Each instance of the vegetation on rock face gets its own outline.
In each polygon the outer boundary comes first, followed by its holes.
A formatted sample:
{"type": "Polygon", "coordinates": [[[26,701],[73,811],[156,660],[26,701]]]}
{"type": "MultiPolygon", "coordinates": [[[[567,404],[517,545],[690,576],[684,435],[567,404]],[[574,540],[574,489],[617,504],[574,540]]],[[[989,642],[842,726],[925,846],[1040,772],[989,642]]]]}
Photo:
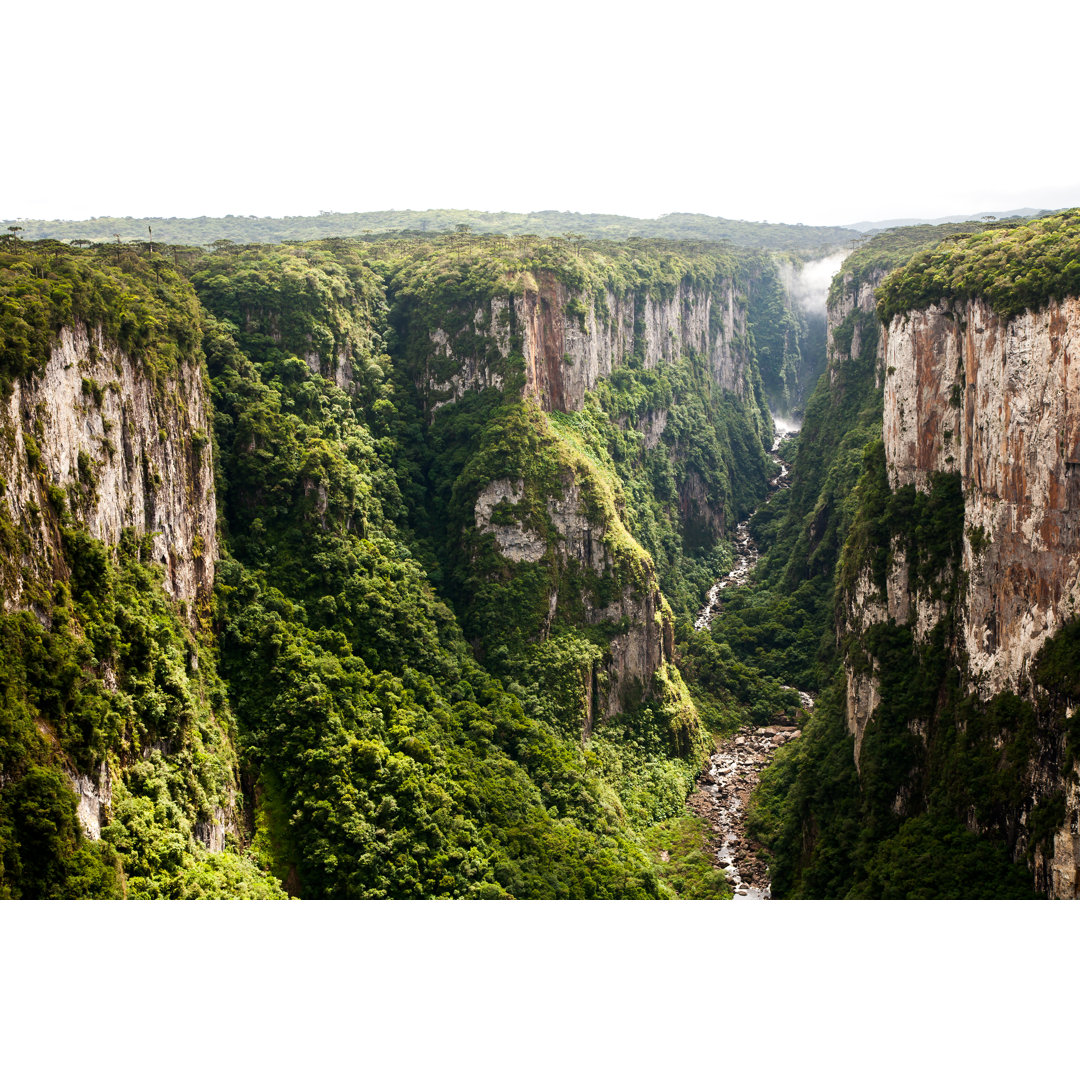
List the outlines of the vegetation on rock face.
{"type": "Polygon", "coordinates": [[[713,637],[729,646],[737,659],[755,669],[776,671],[785,681],[811,691],[829,686],[839,663],[835,639],[834,594],[836,572],[842,550],[860,506],[857,484],[863,474],[866,451],[880,440],[883,401],[878,368],[879,325],[873,313],[858,306],[859,293],[876,287],[888,270],[901,264],[915,251],[958,226],[917,226],[892,230],[871,238],[847,258],[833,282],[829,302],[835,317],[829,347],[829,366],[806,404],[803,424],[791,460],[792,484],[755,513],[749,528],[762,553],[753,587],[727,591],[722,614],[713,622],[713,637]]]}
{"type": "MultiPolygon", "coordinates": [[[[707,837],[683,809],[711,730],[796,711],[794,685],[819,693],[817,708],[765,775],[750,820],[771,851],[776,896],[1026,896],[1031,882],[1009,859],[1035,751],[1052,734],[1076,757],[1071,627],[1046,646],[1032,673],[1035,698],[973,699],[949,658],[951,619],[917,643],[908,629],[882,623],[858,641],[836,642],[837,602],[865,566],[880,587],[890,547],[904,548],[912,582],[952,610],[964,522],[956,477],[936,476],[930,492],[890,491],[884,475],[875,315],[854,306],[833,325],[829,370],[808,401],[790,486],[757,512],[750,528],[764,554],[754,586],[728,590],[709,634],[690,625],[710,582],[731,563],[730,530],[761,502],[769,479],[767,402],[797,393],[803,336],[770,257],[706,243],[483,237],[461,232],[194,250],[13,243],[0,256],[0,375],[6,388],[39,370],[59,329],[76,321],[99,328],[153,379],[180,358],[206,360],[215,417],[198,450],[214,456],[222,548],[211,623],[196,637],[133,533],[112,549],[85,533],[77,499],[44,480],[36,513],[71,577],[30,579],[23,542],[0,503],[0,894],[8,896],[636,897],[724,895],[725,884],[703,853],[707,837]],[[609,318],[608,297],[671,299],[689,287],[718,299],[731,286],[748,313],[744,336],[724,327],[745,364],[746,398],[719,390],[707,358],[689,350],[648,367],[639,347],[587,392],[576,412],[545,412],[522,397],[526,368],[512,301],[555,283],[580,327],[609,318]],[[844,657],[882,671],[884,699],[866,733],[857,774],[845,721],[844,657]],[[625,688],[616,716],[603,715],[621,643],[647,629],[656,652],[651,679],[625,688]],[[100,840],[83,835],[73,778],[109,791],[100,840]],[[464,394],[439,390],[465,357],[497,376],[464,394]],[[528,537],[530,558],[509,558],[495,530],[528,537]],[[478,498],[499,482],[512,492],[478,519],[478,498]],[[572,515],[589,547],[577,554],[563,531],[572,515]],[[437,331],[453,344],[453,361],[432,346],[437,331]],[[25,587],[16,612],[7,599],[14,581],[25,587]]],[[[1014,293],[990,273],[995,237],[1025,239],[1052,261],[1073,220],[1064,214],[1022,237],[1015,226],[950,242],[890,281],[882,308],[945,287],[999,298],[1030,296],[1037,276],[1012,274],[1010,239],[999,241],[1014,293]]],[[[893,230],[855,251],[838,279],[850,298],[958,226],[893,230]]],[[[1061,825],[1065,804],[1045,799],[1033,815],[1037,841],[1061,825]]],[[[41,454],[28,427],[25,453],[41,454]]]]}
{"type": "Polygon", "coordinates": [[[161,570],[143,563],[145,551],[132,534],[114,551],[80,531],[68,529],[62,541],[72,578],[54,585],[45,624],[28,611],[0,616],[0,771],[0,894],[13,897],[177,897],[194,894],[282,895],[277,884],[235,849],[211,857],[195,837],[198,830],[235,813],[236,763],[233,729],[225,689],[215,674],[211,651],[191,635],[162,589],[161,570]],[[111,820],[98,842],[85,839],[77,818],[71,779],[80,774],[97,787],[104,776],[111,787],[111,820]]]}
{"type": "MultiPolygon", "coordinates": [[[[936,475],[928,492],[889,487],[880,435],[881,392],[876,385],[876,327],[869,313],[855,309],[834,328],[833,366],[811,400],[795,463],[795,484],[755,517],[753,531],[767,551],[758,588],[727,606],[716,633],[747,651],[747,609],[759,619],[793,620],[790,602],[772,592],[782,580],[796,598],[816,577],[820,635],[816,666],[804,665],[801,676],[816,675],[822,693],[800,739],[780,750],[758,789],[750,815],[751,829],[770,848],[774,895],[797,897],[1032,897],[1031,872],[1014,861],[1022,818],[1030,813],[1028,858],[1064,820],[1064,800],[1032,787],[1047,747],[1076,745],[1067,716],[1072,684],[1061,676],[1072,653],[1073,627],[1067,626],[1042,650],[1023,698],[1007,692],[984,701],[967,692],[953,627],[962,592],[963,499],[958,475],[936,475]],[[944,616],[919,643],[908,627],[883,622],[839,643],[853,669],[875,668],[882,698],[865,731],[856,773],[836,631],[846,624],[832,594],[849,597],[864,570],[882,592],[892,550],[904,551],[910,588],[936,600],[944,616]]],[[[1061,263],[1073,215],[1058,218],[985,232],[981,224],[963,227],[979,235],[956,238],[912,257],[912,249],[940,239],[937,226],[900,230],[874,238],[848,259],[833,285],[833,309],[906,259],[878,292],[880,318],[941,299],[985,294],[1003,316],[1015,312],[1021,296],[1053,256],[1061,263]],[[1016,271],[1008,280],[993,276],[1010,259],[1016,271]]],[[[781,669],[798,679],[799,669],[780,657],[781,669]]],[[[812,635],[803,654],[810,660],[812,635]]]]}
{"type": "Polygon", "coordinates": [[[850,530],[839,572],[839,585],[847,591],[861,568],[868,565],[883,590],[886,555],[894,547],[907,553],[911,588],[938,597],[946,616],[918,643],[907,625],[876,623],[860,638],[847,638],[843,644],[852,668],[875,668],[882,698],[866,728],[856,774],[851,739],[846,726],[844,676],[838,671],[821,698],[801,740],[781,750],[756,795],[750,824],[770,849],[777,895],[798,897],[1031,897],[1030,874],[1008,858],[1020,811],[1032,794],[1026,787],[1034,763],[1036,715],[1028,704],[1008,693],[984,702],[964,692],[962,675],[952,659],[954,607],[961,601],[959,562],[963,530],[963,500],[957,475],[938,475],[928,495],[907,486],[890,492],[880,442],[867,453],[866,472],[857,489],[859,512],[850,530]],[[979,836],[961,826],[971,818],[979,822],[979,836]]]}
{"type": "Polygon", "coordinates": [[[707,853],[712,838],[709,824],[701,818],[683,816],[669,819],[651,828],[646,834],[646,840],[654,857],[659,875],[680,899],[706,900],[731,898],[731,888],[725,872],[717,868],[707,853]]]}
{"type": "MultiPolygon", "coordinates": [[[[510,457],[535,469],[541,487],[573,467],[539,416],[520,404],[473,398],[467,404],[485,411],[439,454],[417,457],[428,436],[403,383],[389,378],[388,356],[376,350],[387,328],[371,307],[367,340],[340,330],[333,290],[314,302],[314,321],[297,340],[263,330],[275,320],[271,308],[237,299],[240,285],[257,299],[263,291],[253,268],[232,267],[238,285],[223,277],[222,257],[214,255],[194,279],[213,313],[247,329],[232,336],[223,322],[212,325],[208,345],[230,546],[237,560],[219,567],[223,671],[234,694],[246,759],[254,770],[262,807],[256,850],[303,896],[647,896],[662,889],[632,826],[675,812],[670,801],[652,808],[630,797],[661,768],[675,768],[675,789],[682,792],[695,767],[664,740],[648,748],[605,731],[607,766],[581,744],[580,697],[556,678],[592,659],[597,646],[569,625],[542,650],[518,630],[517,665],[494,664],[519,679],[507,688],[475,662],[450,608],[437,598],[420,564],[408,556],[414,537],[400,489],[411,487],[418,510],[427,500],[422,469],[446,468],[454,482],[471,490],[484,479],[485,454],[505,471],[510,457]],[[344,356],[343,392],[292,354],[322,330],[344,356]],[[640,769],[636,784],[622,778],[640,769]]],[[[528,621],[515,591],[493,589],[490,602],[505,613],[500,621],[477,594],[485,639],[514,644],[514,622],[528,621]]],[[[358,280],[372,273],[356,262],[346,308],[356,316],[358,280]]],[[[478,574],[478,594],[485,573],[467,560],[443,580],[478,574]]],[[[465,496],[451,526],[467,525],[474,495],[465,496]]],[[[317,251],[280,253],[283,260],[321,258],[317,251]]],[[[440,550],[439,536],[428,536],[426,552],[440,550]]]]}
{"type": "Polygon", "coordinates": [[[754,339],[763,388],[773,413],[791,415],[801,403],[802,387],[799,382],[804,360],[800,346],[805,320],[797,310],[792,309],[775,262],[764,263],[752,280],[748,292],[748,318],[754,339]]]}
{"type": "MultiPolygon", "coordinates": [[[[651,370],[629,355],[616,381],[600,383],[581,413],[549,416],[521,398],[519,382],[442,407],[431,423],[417,390],[416,365],[436,319],[447,326],[480,297],[527,288],[530,276],[551,275],[572,292],[599,305],[608,291],[672,298],[686,282],[706,290],[744,271],[731,253],[645,241],[623,247],[529,241],[509,253],[498,242],[419,239],[154,252],[107,244],[87,250],[18,241],[2,269],[7,383],[39,369],[59,328],[80,321],[136,359],[151,378],[177,356],[205,358],[213,395],[214,433],[201,432],[197,453],[213,451],[222,541],[212,622],[197,639],[145,560],[146,539],[131,533],[113,550],[83,532],[77,502],[49,495],[37,511],[62,540],[69,582],[32,578],[17,531],[0,517],[5,583],[20,582],[33,610],[3,616],[0,860],[5,895],[252,896],[319,896],[634,897],[717,894],[718,882],[700,866],[702,837],[678,823],[704,748],[696,707],[670,657],[671,610],[658,585],[668,585],[680,612],[691,612],[725,554],[723,513],[745,514],[765,489],[767,415],[746,342],[750,402],[715,392],[705,359],[690,354],[651,370]],[[477,493],[493,478],[522,480],[524,497],[509,513],[546,537],[549,553],[538,566],[510,565],[473,520],[477,493]],[[613,643],[631,631],[652,634],[660,662],[611,718],[598,711],[613,643]],[[547,505],[572,493],[603,551],[600,561],[566,557],[547,505]],[[101,840],[85,839],[71,792],[75,775],[104,800],[101,840]],[[686,873],[668,882],[645,832],[666,822],[686,873]],[[646,449],[637,425],[652,408],[668,414],[661,442],[646,449]],[[595,620],[589,611],[621,606],[633,614],[595,620]],[[671,504],[691,492],[697,518],[671,504]],[[546,599],[554,587],[562,598],[553,619],[546,599]],[[204,844],[213,834],[226,848],[212,855],[204,844]],[[646,609],[656,625],[634,626],[646,609]]],[[[101,407],[90,385],[86,408],[101,407]]]]}
{"type": "MultiPolygon", "coordinates": [[[[857,510],[856,484],[862,473],[865,447],[881,435],[882,394],[877,381],[878,326],[873,315],[855,307],[832,329],[829,366],[806,403],[803,423],[791,461],[792,483],[759,509],[750,522],[750,532],[762,552],[754,583],[748,588],[727,590],[721,614],[712,623],[711,635],[746,670],[743,686],[755,685],[756,699],[777,709],[784,698],[779,685],[785,683],[813,692],[830,685],[837,663],[834,623],[835,566],[857,510]]],[[[845,262],[835,281],[846,279],[846,293],[854,299],[866,283],[872,287],[881,272],[877,261],[863,265],[854,255],[845,262]]],[[[869,243],[892,248],[877,237],[869,243]]]]}
{"type": "Polygon", "coordinates": [[[840,272],[831,283],[828,300],[830,306],[834,306],[849,286],[863,284],[902,267],[916,255],[925,255],[946,238],[991,231],[1015,224],[1008,221],[995,223],[979,221],[973,222],[916,225],[894,228],[860,239],[853,251],[845,260],[840,272]]]}
{"type": "Polygon", "coordinates": [[[19,244],[0,250],[0,394],[6,397],[13,380],[43,370],[57,332],[78,322],[101,329],[107,337],[134,359],[141,360],[148,373],[174,374],[178,357],[192,358],[198,348],[200,312],[190,285],[179,276],[171,259],[159,253],[142,258],[127,250],[100,245],[93,252],[58,243],[19,244]]]}

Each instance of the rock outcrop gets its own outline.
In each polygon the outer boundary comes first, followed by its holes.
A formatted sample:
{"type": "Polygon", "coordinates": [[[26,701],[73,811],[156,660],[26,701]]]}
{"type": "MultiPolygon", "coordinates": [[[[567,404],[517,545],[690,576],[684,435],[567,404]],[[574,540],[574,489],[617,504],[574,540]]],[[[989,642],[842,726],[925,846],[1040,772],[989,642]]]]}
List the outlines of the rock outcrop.
{"type": "Polygon", "coordinates": [[[586,626],[618,625],[599,666],[594,668],[588,681],[587,730],[595,719],[611,717],[648,694],[657,671],[674,657],[674,628],[672,614],[660,590],[651,560],[631,539],[620,522],[599,520],[588,512],[573,476],[566,476],[560,494],[545,498],[545,535],[516,520],[493,522],[497,509],[508,511],[517,506],[526,492],[523,480],[493,480],[478,495],[474,512],[478,532],[491,535],[501,555],[514,563],[547,563],[554,583],[548,597],[548,611],[542,634],[547,632],[560,610],[560,581],[570,567],[577,574],[584,569],[600,582],[618,577],[623,582],[614,599],[599,601],[589,589],[561,597],[562,604],[580,612],[586,626]]]}
{"type": "MultiPolygon", "coordinates": [[[[0,513],[12,523],[20,544],[0,550],[0,611],[33,610],[43,624],[50,625],[49,599],[54,583],[70,577],[62,534],[64,527],[80,528],[109,545],[116,545],[128,529],[164,572],[163,585],[194,632],[209,609],[218,549],[209,394],[202,365],[196,357],[179,358],[172,376],[151,371],[107,340],[100,330],[79,324],[61,329],[41,373],[14,380],[10,395],[0,403],[0,513]]],[[[75,791],[79,822],[88,838],[97,840],[113,806],[113,777],[123,778],[132,757],[131,747],[110,746],[86,775],[66,756],[54,734],[40,721],[38,726],[75,791]]],[[[222,794],[225,805],[210,808],[211,820],[196,828],[196,837],[212,851],[221,851],[225,830],[235,832],[234,787],[228,782],[222,794]]],[[[200,746],[200,752],[221,755],[223,773],[236,770],[232,746],[200,746]]],[[[97,671],[108,690],[116,689],[116,674],[109,660],[97,671]]],[[[192,642],[187,661],[192,672],[198,668],[197,650],[192,642]]],[[[160,749],[174,754],[178,748],[162,742],[160,749]]]]}
{"type": "Polygon", "coordinates": [[[17,380],[9,397],[0,406],[0,434],[6,451],[0,458],[2,497],[9,517],[30,546],[15,574],[9,566],[0,600],[5,611],[24,606],[21,599],[27,580],[47,580],[65,573],[54,521],[64,513],[98,539],[115,545],[126,527],[151,537],[152,558],[165,569],[165,588],[174,599],[188,603],[191,620],[210,598],[217,555],[216,511],[207,392],[199,365],[181,360],[173,377],[154,379],[141,366],[103,338],[99,331],[79,325],[62,329],[41,375],[17,380]]]}
{"type": "MultiPolygon", "coordinates": [[[[656,285],[572,287],[550,270],[524,269],[473,302],[459,299],[440,308],[424,292],[401,306],[398,331],[409,343],[414,381],[433,424],[439,409],[472,393],[499,391],[505,399],[546,414],[580,412],[587,394],[627,363],[649,370],[693,356],[696,376],[711,399],[729,395],[745,405],[749,429],[765,442],[772,432],[762,401],[744,295],[717,265],[675,278],[657,274],[656,285]]],[[[568,443],[553,455],[562,462],[557,489],[526,480],[526,464],[518,463],[476,492],[471,515],[480,538],[490,537],[506,565],[492,572],[504,579],[525,575],[540,581],[528,564],[542,564],[550,581],[546,605],[536,599],[532,640],[542,640],[556,625],[604,627],[604,658],[588,677],[588,719],[610,717],[649,695],[659,672],[674,658],[671,610],[660,590],[653,559],[630,535],[614,494],[595,497],[610,481],[568,443]]],[[[725,533],[725,495],[684,458],[686,450],[674,445],[667,451],[678,464],[679,519],[689,547],[711,545],[725,533]]],[[[672,408],[660,399],[632,415],[611,416],[612,423],[640,432],[643,451],[655,451],[664,441],[672,408]]]]}
{"type": "MultiPolygon", "coordinates": [[[[505,377],[498,368],[517,350],[524,359],[524,395],[546,411],[575,411],[583,407],[585,394],[630,356],[638,353],[647,369],[678,358],[685,350],[707,357],[715,385],[742,398],[749,394],[746,314],[731,281],[710,289],[684,279],[671,297],[607,290],[595,297],[571,290],[551,274],[531,275],[523,292],[494,296],[477,307],[465,330],[453,336],[440,326],[431,332],[434,371],[428,369],[422,390],[432,411],[469,391],[504,386],[505,377]]],[[[651,436],[658,439],[666,416],[654,417],[651,436]]]]}
{"type": "MultiPolygon", "coordinates": [[[[841,280],[839,289],[830,300],[826,315],[827,364],[824,376],[835,405],[844,393],[843,381],[859,363],[872,365],[875,385],[880,386],[884,355],[884,339],[876,314],[875,290],[886,274],[881,270],[858,275],[846,273],[841,280]]],[[[868,571],[864,567],[859,573],[852,589],[841,595],[837,613],[839,638],[861,634],[870,624],[887,620],[890,614],[887,600],[881,596],[868,571]]],[[[855,758],[858,763],[865,726],[881,698],[872,667],[850,663],[846,664],[847,686],[846,716],[849,730],[855,740],[855,758]]],[[[818,526],[818,513],[810,526],[811,533],[823,531],[824,525],[818,526]]]]}
{"type": "MultiPolygon", "coordinates": [[[[952,657],[969,690],[985,701],[1005,691],[1021,695],[1040,707],[1031,671],[1040,648],[1080,610],[1080,374],[1074,361],[1080,334],[1080,300],[1070,298],[1004,321],[983,300],[940,304],[893,319],[881,336],[884,379],[883,437],[889,488],[894,491],[907,485],[927,493],[941,474],[959,474],[963,500],[963,543],[958,566],[949,567],[960,589],[948,612],[937,589],[911,580],[903,553],[893,540],[884,592],[864,570],[841,603],[841,632],[863,637],[873,624],[890,621],[910,628],[916,643],[925,642],[946,614],[953,620],[952,657]]],[[[1026,805],[1017,807],[1016,852],[1020,858],[1030,835],[1027,820],[1040,801],[1065,792],[1066,820],[1035,862],[1036,885],[1055,897],[1077,897],[1080,862],[1078,791],[1072,772],[1063,776],[1064,733],[1043,725],[1039,745],[1023,778],[1026,805]]],[[[848,724],[856,740],[856,758],[880,695],[874,668],[848,662],[848,724]]]]}
{"type": "Polygon", "coordinates": [[[1028,312],[1004,324],[982,300],[951,309],[941,303],[906,320],[896,318],[887,333],[884,438],[891,487],[912,484],[925,491],[934,472],[959,472],[964,488],[965,537],[962,569],[968,580],[962,620],[964,642],[975,684],[984,696],[1019,686],[1040,646],[1076,612],[1080,595],[1080,373],[1070,352],[1080,340],[1080,300],[1069,299],[1037,313],[1028,312]]]}

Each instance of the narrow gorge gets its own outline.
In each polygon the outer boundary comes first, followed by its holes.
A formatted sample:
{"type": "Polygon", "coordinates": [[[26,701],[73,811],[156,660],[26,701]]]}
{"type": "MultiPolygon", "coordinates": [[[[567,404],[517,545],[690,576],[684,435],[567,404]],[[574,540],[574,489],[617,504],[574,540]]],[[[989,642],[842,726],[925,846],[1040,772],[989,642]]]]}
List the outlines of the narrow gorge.
{"type": "Polygon", "coordinates": [[[1076,767],[1078,389],[1070,361],[1080,302],[1078,217],[1072,212],[1029,222],[890,228],[840,251],[824,233],[786,251],[764,243],[407,233],[267,245],[166,246],[9,240],[0,257],[0,895],[12,897],[601,898],[1076,896],[1080,853],[1076,767]]]}

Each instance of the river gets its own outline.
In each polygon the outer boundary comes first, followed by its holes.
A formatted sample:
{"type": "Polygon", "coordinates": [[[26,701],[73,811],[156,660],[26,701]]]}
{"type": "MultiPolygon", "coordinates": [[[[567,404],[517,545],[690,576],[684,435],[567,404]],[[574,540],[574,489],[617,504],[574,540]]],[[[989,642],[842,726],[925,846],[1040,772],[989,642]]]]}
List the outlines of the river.
{"type": "MultiPolygon", "coordinates": [[[[718,743],[687,801],[688,809],[709,822],[714,835],[713,857],[715,865],[725,871],[736,899],[766,900],[772,898],[767,866],[757,843],[747,835],[745,817],[749,800],[761,774],[778,747],[801,735],[797,716],[795,720],[764,727],[746,726],[718,743]]],[[[749,517],[738,524],[735,533],[736,558],[733,567],[709,589],[706,603],[695,622],[695,629],[707,631],[719,607],[724,589],[747,584],[760,556],[749,530],[749,517]]],[[[799,431],[796,423],[774,416],[775,438],[771,454],[781,469],[771,482],[767,500],[790,483],[789,468],[780,455],[781,445],[799,431]]],[[[814,698],[798,690],[802,712],[811,712],[814,698]]]]}
{"type": "MultiPolygon", "coordinates": [[[[750,516],[736,525],[734,541],[736,552],[735,562],[731,570],[710,587],[707,597],[707,602],[695,621],[695,630],[707,630],[719,605],[720,595],[725,588],[747,584],[760,555],[750,532],[750,516]]],[[[771,455],[780,468],[779,472],[769,483],[770,490],[765,499],[766,503],[780,490],[790,485],[790,471],[788,465],[778,454],[785,440],[791,439],[799,432],[799,427],[792,421],[779,417],[773,417],[775,434],[771,455]]]]}

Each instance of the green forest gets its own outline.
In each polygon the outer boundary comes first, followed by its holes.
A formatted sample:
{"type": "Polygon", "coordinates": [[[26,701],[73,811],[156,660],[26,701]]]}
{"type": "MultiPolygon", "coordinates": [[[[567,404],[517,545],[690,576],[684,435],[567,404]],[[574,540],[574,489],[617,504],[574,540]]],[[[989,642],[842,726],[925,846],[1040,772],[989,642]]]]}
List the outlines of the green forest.
{"type": "MultiPolygon", "coordinates": [[[[221,549],[213,595],[195,617],[167,599],[144,538],[130,532],[114,547],[88,536],[82,518],[105,458],[80,460],[78,483],[58,487],[43,468],[31,416],[22,438],[38,498],[19,511],[56,543],[47,567],[5,505],[0,566],[24,608],[3,614],[3,786],[0,790],[0,888],[7,897],[299,896],[317,898],[726,896],[724,878],[703,855],[704,836],[683,805],[713,732],[734,726],[747,710],[722,679],[697,692],[677,667],[673,633],[685,634],[702,592],[730,558],[721,518],[746,515],[763,495],[772,466],[764,452],[772,433],[750,339],[740,341],[751,377],[748,400],[715,391],[704,357],[690,354],[652,368],[634,355],[592,392],[580,413],[547,415],[522,398],[520,341],[495,358],[505,382],[428,413],[417,379],[438,324],[481,344],[467,313],[493,297],[520,295],[530,279],[547,273],[593,303],[611,295],[670,297],[684,281],[707,292],[733,280],[748,290],[762,274],[762,259],[656,241],[621,248],[599,245],[477,243],[453,235],[427,240],[185,248],[11,240],[1,258],[3,392],[43,372],[55,334],[74,321],[99,327],[163,396],[181,355],[204,366],[214,428],[185,446],[213,457],[221,549]],[[537,564],[512,564],[472,522],[477,493],[499,476],[516,477],[526,496],[507,512],[548,536],[547,553],[537,564]],[[645,679],[625,679],[613,715],[589,704],[614,690],[606,662],[627,636],[635,603],[651,610],[664,657],[645,679]],[[544,506],[572,490],[605,553],[600,569],[561,555],[544,506]],[[80,830],[70,778],[104,769],[111,775],[111,806],[99,839],[80,830]],[[646,450],[636,420],[661,407],[670,417],[662,442],[646,450]],[[679,493],[692,473],[709,496],[688,520],[678,513],[679,493]],[[224,809],[225,848],[210,854],[198,838],[224,809]],[[614,603],[627,613],[598,619],[587,612],[614,603]]],[[[83,378],[86,411],[110,391],[83,378]]]]}
{"type": "MultiPolygon", "coordinates": [[[[744,726],[800,722],[803,736],[779,748],[749,807],[749,832],[767,856],[774,897],[1032,898],[1030,867],[1015,859],[1017,806],[1031,806],[1029,855],[1065,821],[1064,794],[1033,802],[1025,780],[1053,731],[1075,761],[1075,629],[1067,626],[1038,656],[1032,691],[978,699],[949,657],[963,581],[964,498],[957,474],[936,474],[929,491],[890,487],[882,446],[881,325],[935,301],[985,296],[1003,318],[1077,292],[1076,213],[1022,223],[916,226],[877,234],[849,254],[831,289],[827,368],[823,332],[789,296],[782,269],[849,239],[845,231],[751,224],[678,214],[650,222],[596,215],[491,215],[436,211],[291,219],[104,219],[75,223],[17,223],[0,250],[0,428],[8,463],[0,477],[0,893],[5,898],[723,898],[732,895],[708,826],[686,803],[714,748],[744,726]],[[112,543],[89,528],[133,436],[104,413],[138,384],[154,408],[185,412],[178,377],[190,367],[207,402],[209,429],[158,431],[162,452],[212,472],[218,546],[212,590],[187,603],[171,597],[152,533],[125,527],[112,543]],[[103,434],[56,474],[42,414],[18,402],[51,371],[62,330],[92,327],[85,370],[111,356],[109,379],[81,374],[76,422],[103,434]],[[903,549],[911,575],[951,613],[925,642],[891,622],[860,641],[845,633],[841,609],[864,569],[883,588],[891,551],[903,549]],[[734,565],[734,526],[746,518],[761,557],[750,584],[728,589],[710,628],[693,627],[710,586],[734,565]],[[845,668],[882,671],[882,697],[857,761],[845,718],[845,668]],[[799,413],[803,430],[783,448],[792,479],[767,500],[775,474],[773,413],[799,413]],[[103,797],[99,830],[84,827],[85,777],[103,797]],[[582,386],[579,406],[542,408],[544,387],[557,396],[582,386]],[[846,300],[876,289],[876,311],[846,300]],[[796,687],[817,699],[811,715],[801,712],[796,687]]],[[[139,468],[146,502],[206,498],[190,486],[170,493],[145,454],[139,468]]]]}
{"type": "Polygon", "coordinates": [[[697,214],[675,213],[651,220],[617,215],[546,211],[531,213],[500,213],[445,209],[349,213],[323,212],[316,216],[274,217],[239,216],[187,218],[130,218],[99,217],[81,221],[23,219],[0,222],[0,229],[18,227],[24,240],[56,238],[68,241],[112,241],[117,235],[122,242],[156,241],[166,245],[208,245],[218,241],[267,244],[386,233],[433,234],[453,232],[551,238],[624,240],[642,238],[729,243],[737,247],[781,251],[815,251],[856,239],[859,233],[841,227],[794,225],[744,221],[697,214]]]}

